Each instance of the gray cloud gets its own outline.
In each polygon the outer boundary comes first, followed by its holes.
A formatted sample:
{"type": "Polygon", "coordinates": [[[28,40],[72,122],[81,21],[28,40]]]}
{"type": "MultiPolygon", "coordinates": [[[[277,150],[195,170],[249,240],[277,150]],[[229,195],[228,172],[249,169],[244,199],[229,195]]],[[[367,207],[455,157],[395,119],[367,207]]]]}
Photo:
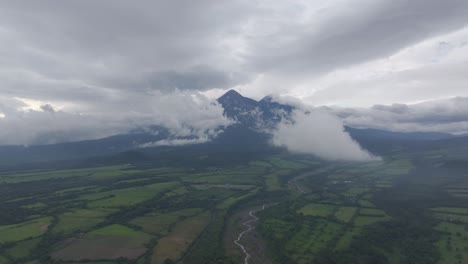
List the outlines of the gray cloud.
{"type": "MultiPolygon", "coordinates": [[[[463,0],[450,0],[446,1],[432,0],[398,0],[394,1],[374,0],[359,0],[355,1],[341,1],[338,7],[331,9],[319,10],[327,13],[326,18],[321,21],[317,21],[308,17],[303,21],[287,24],[278,28],[276,34],[267,35],[258,38],[259,45],[253,45],[251,53],[254,63],[261,69],[273,70],[277,73],[286,72],[293,74],[318,74],[379,58],[388,56],[405,47],[423,40],[429,37],[455,30],[464,27],[468,22],[468,2],[463,0]]],[[[315,12],[311,15],[320,15],[315,12]]]]}
{"type": "Polygon", "coordinates": [[[169,71],[157,72],[149,74],[147,78],[148,84],[152,87],[156,87],[160,90],[167,90],[172,91],[176,89],[183,90],[204,90],[216,88],[226,89],[240,83],[246,78],[245,74],[233,73],[228,73],[206,67],[195,67],[185,72],[169,71]]]}
{"type": "Polygon", "coordinates": [[[402,70],[363,80],[343,80],[325,89],[319,91],[304,100],[314,104],[336,104],[340,102],[345,105],[371,105],[376,102],[384,104],[391,104],[398,101],[407,103],[432,100],[442,98],[458,96],[468,96],[468,88],[467,90],[468,77],[466,70],[468,62],[461,62],[438,65],[428,65],[413,69],[402,70]]]}
{"type": "Polygon", "coordinates": [[[468,133],[468,98],[464,97],[457,97],[448,99],[432,101],[409,105],[404,104],[382,105],[378,105],[368,108],[344,108],[334,107],[324,108],[340,117],[348,125],[356,127],[367,128],[374,128],[405,132],[412,131],[421,131],[444,132],[457,134],[468,133]]]}
{"type": "MultiPolygon", "coordinates": [[[[122,0],[72,1],[45,0],[40,2],[0,1],[0,131],[4,131],[2,143],[52,142],[45,136],[57,137],[56,141],[93,138],[126,130],[132,125],[163,123],[179,134],[193,126],[212,128],[226,123],[217,109],[211,117],[204,111],[193,110],[192,96],[203,90],[207,93],[234,88],[259,97],[272,92],[296,95],[316,104],[346,103],[350,100],[356,104],[370,104],[368,100],[384,104],[409,100],[417,101],[459,95],[467,96],[465,50],[468,41],[463,34],[456,41],[441,39],[430,61],[420,67],[401,69],[395,74],[349,81],[345,79],[322,87],[317,80],[337,71],[389,56],[430,38],[443,35],[466,26],[467,22],[468,3],[463,0],[401,0],[391,1],[377,0],[285,1],[244,0],[228,1],[208,0],[156,1],[144,0],[137,3],[122,0]],[[15,139],[14,126],[22,128],[24,134],[15,139]],[[447,63],[446,57],[462,57],[465,61],[459,61],[447,63]],[[197,116],[188,115],[192,120],[185,117],[186,111],[193,111],[197,116]],[[66,120],[81,120],[71,124],[66,120]],[[309,97],[310,91],[320,90],[309,97]],[[75,132],[66,132],[68,126],[75,132]]],[[[363,73],[350,72],[352,76],[363,73]]]]}

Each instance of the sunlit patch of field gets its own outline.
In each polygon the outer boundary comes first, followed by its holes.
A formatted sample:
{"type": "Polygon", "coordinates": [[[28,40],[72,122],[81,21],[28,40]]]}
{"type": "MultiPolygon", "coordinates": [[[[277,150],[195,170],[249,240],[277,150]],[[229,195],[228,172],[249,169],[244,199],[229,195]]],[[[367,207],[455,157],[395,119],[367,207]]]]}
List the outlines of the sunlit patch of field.
{"type": "Polygon", "coordinates": [[[452,207],[437,207],[433,208],[430,209],[433,213],[434,217],[443,221],[453,222],[458,223],[464,223],[468,224],[468,208],[452,207]]]}
{"type": "Polygon", "coordinates": [[[378,188],[389,188],[393,186],[392,182],[387,180],[380,180],[375,182],[375,187],[378,188]]]}
{"type": "Polygon", "coordinates": [[[409,159],[399,159],[383,164],[380,169],[380,173],[386,175],[395,175],[395,176],[408,174],[414,167],[412,163],[409,159]]]}
{"type": "Polygon", "coordinates": [[[190,186],[197,190],[206,190],[212,188],[222,188],[226,189],[243,190],[247,190],[251,189],[255,187],[255,185],[251,185],[233,184],[195,184],[190,186]]]}
{"type": "Polygon", "coordinates": [[[86,195],[82,196],[81,198],[89,201],[87,205],[91,208],[109,208],[125,206],[130,206],[144,201],[150,199],[158,194],[176,186],[180,183],[176,182],[165,182],[163,183],[158,183],[149,185],[130,188],[113,190],[109,191],[86,195]]]}
{"type": "Polygon", "coordinates": [[[464,223],[468,224],[468,215],[464,215],[447,213],[434,213],[434,216],[438,219],[445,221],[452,222],[464,223]]]}
{"type": "Polygon", "coordinates": [[[73,193],[78,193],[86,191],[98,190],[99,189],[95,186],[91,186],[93,185],[89,186],[83,186],[66,189],[55,192],[54,194],[59,195],[63,195],[73,193]]]}
{"type": "Polygon", "coordinates": [[[345,196],[350,197],[355,197],[363,194],[369,191],[369,188],[357,187],[353,187],[349,189],[344,193],[345,196]]]}
{"type": "Polygon", "coordinates": [[[270,159],[269,163],[273,164],[276,167],[286,169],[302,169],[307,167],[308,166],[303,163],[294,161],[291,161],[276,157],[270,159]]]}
{"type": "Polygon", "coordinates": [[[47,205],[41,202],[35,202],[37,203],[33,203],[28,205],[22,206],[23,208],[32,209],[38,209],[46,207],[47,205]]]}
{"type": "Polygon", "coordinates": [[[371,202],[370,201],[361,199],[362,200],[358,200],[358,205],[362,207],[375,207],[375,205],[371,202]]]}
{"type": "Polygon", "coordinates": [[[189,190],[184,186],[178,188],[170,190],[164,194],[164,197],[171,197],[185,194],[189,192],[189,190]]]}
{"type": "Polygon", "coordinates": [[[215,207],[218,209],[222,209],[222,210],[230,208],[231,206],[240,201],[254,195],[255,194],[259,191],[259,188],[256,188],[244,194],[231,196],[224,200],[215,207]]]}
{"type": "Polygon", "coordinates": [[[468,215],[468,208],[452,207],[435,207],[430,209],[432,210],[430,211],[441,213],[455,214],[468,215]]]}
{"type": "Polygon", "coordinates": [[[346,207],[339,207],[336,211],[334,215],[339,221],[347,223],[352,219],[355,214],[357,210],[357,208],[355,207],[348,207],[344,206],[346,207]]]}
{"type": "Polygon", "coordinates": [[[335,210],[336,207],[332,205],[326,204],[325,204],[312,203],[305,206],[296,212],[301,213],[306,216],[314,216],[327,217],[331,215],[332,215],[335,210]]]}
{"type": "Polygon", "coordinates": [[[441,264],[462,264],[467,263],[468,259],[468,226],[464,224],[457,224],[446,222],[441,222],[435,229],[441,232],[441,236],[439,240],[436,245],[441,255],[440,259],[438,263],[441,264]]]}
{"type": "Polygon", "coordinates": [[[0,175],[0,182],[7,183],[18,183],[23,182],[65,178],[76,177],[92,177],[96,178],[113,177],[118,176],[127,175],[138,172],[140,171],[135,170],[130,170],[130,167],[125,165],[119,165],[115,166],[110,166],[89,168],[79,169],[65,170],[43,171],[32,172],[22,173],[16,173],[4,174],[0,175]]]}
{"type": "Polygon", "coordinates": [[[74,232],[84,232],[90,229],[100,223],[104,221],[106,216],[116,211],[115,210],[109,209],[77,209],[67,212],[59,216],[58,224],[51,230],[55,233],[61,233],[65,235],[70,234],[74,232]]]}
{"type": "Polygon", "coordinates": [[[277,175],[273,174],[269,174],[271,175],[267,175],[264,177],[267,191],[274,191],[282,189],[281,183],[277,175]]]}
{"type": "Polygon", "coordinates": [[[123,257],[130,259],[136,259],[147,251],[144,245],[146,243],[150,240],[150,236],[142,232],[134,230],[122,225],[114,224],[90,232],[81,237],[68,239],[56,245],[55,251],[51,255],[54,259],[70,261],[116,259],[123,257]]]}
{"type": "Polygon", "coordinates": [[[210,219],[210,212],[206,212],[196,216],[188,218],[176,224],[168,235],[160,239],[154,249],[151,263],[156,264],[163,264],[168,259],[175,261],[179,260],[187,249],[199,235],[208,223],[210,219]]]}
{"type": "Polygon", "coordinates": [[[376,223],[378,222],[387,221],[391,219],[383,210],[377,209],[361,208],[359,211],[358,215],[354,220],[353,222],[354,226],[360,227],[376,223]]]}
{"type": "Polygon", "coordinates": [[[260,178],[255,175],[251,175],[239,173],[237,174],[231,175],[219,174],[208,176],[204,176],[190,179],[186,180],[187,182],[197,184],[241,184],[256,185],[260,183],[260,178]]]}
{"type": "Polygon", "coordinates": [[[268,167],[266,168],[272,167],[272,164],[269,163],[264,161],[252,161],[254,162],[250,162],[249,165],[253,166],[268,167]]]}
{"type": "Polygon", "coordinates": [[[0,243],[18,241],[26,239],[40,236],[46,232],[51,221],[53,217],[44,217],[17,224],[0,226],[0,243]]]}

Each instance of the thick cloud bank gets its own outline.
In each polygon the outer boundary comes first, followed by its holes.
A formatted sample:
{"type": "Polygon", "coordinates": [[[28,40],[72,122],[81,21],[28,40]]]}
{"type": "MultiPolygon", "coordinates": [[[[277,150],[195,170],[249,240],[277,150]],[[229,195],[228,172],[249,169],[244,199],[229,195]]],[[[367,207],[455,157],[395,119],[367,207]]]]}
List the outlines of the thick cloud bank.
{"type": "Polygon", "coordinates": [[[289,151],[299,153],[313,154],[322,158],[334,160],[369,161],[378,159],[363,149],[345,132],[341,121],[336,117],[330,114],[318,110],[305,113],[301,111],[295,111],[293,117],[293,121],[282,122],[273,133],[273,145],[286,147],[289,151]]]}

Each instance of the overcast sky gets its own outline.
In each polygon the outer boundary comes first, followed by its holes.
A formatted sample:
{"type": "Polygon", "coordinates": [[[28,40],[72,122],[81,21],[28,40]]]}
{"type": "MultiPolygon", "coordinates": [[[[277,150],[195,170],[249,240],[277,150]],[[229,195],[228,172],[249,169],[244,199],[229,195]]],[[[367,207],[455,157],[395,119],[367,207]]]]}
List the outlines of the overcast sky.
{"type": "Polygon", "coordinates": [[[178,129],[193,121],[202,132],[211,129],[212,124],[227,124],[216,106],[204,106],[205,100],[199,93],[214,99],[230,88],[257,99],[269,94],[292,96],[314,106],[324,105],[363,109],[374,105],[409,104],[446,99],[458,96],[468,96],[468,0],[337,0],[321,1],[211,0],[125,1],[121,0],[31,1],[0,0],[0,131],[0,143],[35,142],[39,132],[31,124],[43,131],[50,129],[49,121],[59,132],[71,127],[88,131],[76,123],[98,128],[99,132],[81,133],[77,138],[97,137],[122,131],[128,124],[141,125],[147,122],[165,122],[178,129]],[[84,116],[93,116],[92,120],[82,121],[84,116]],[[187,111],[192,113],[190,117],[184,116],[187,111]],[[15,134],[21,129],[24,134],[15,134]]]}

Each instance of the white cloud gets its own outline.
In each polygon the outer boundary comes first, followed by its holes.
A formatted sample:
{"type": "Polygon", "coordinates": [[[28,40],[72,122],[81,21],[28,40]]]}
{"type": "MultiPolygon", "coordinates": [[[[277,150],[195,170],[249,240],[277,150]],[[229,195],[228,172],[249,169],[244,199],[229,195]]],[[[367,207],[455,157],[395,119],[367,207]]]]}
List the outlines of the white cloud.
{"type": "Polygon", "coordinates": [[[345,132],[341,120],[330,114],[319,110],[313,110],[306,114],[301,111],[295,111],[293,117],[294,122],[284,122],[279,125],[277,129],[273,131],[273,145],[280,146],[286,147],[290,152],[313,154],[325,159],[338,160],[365,161],[377,160],[378,159],[363,149],[345,132]]]}
{"type": "Polygon", "coordinates": [[[169,146],[178,146],[195,144],[199,144],[208,142],[210,140],[207,136],[202,138],[190,139],[166,139],[153,142],[150,142],[142,144],[138,147],[144,148],[148,147],[169,146]]]}
{"type": "Polygon", "coordinates": [[[296,89],[296,94],[300,95],[306,102],[317,105],[362,106],[370,106],[376,104],[411,103],[457,96],[468,96],[466,85],[468,81],[466,70],[468,63],[468,26],[460,30],[428,39],[414,45],[409,46],[390,56],[334,71],[315,80],[308,88],[296,89]]]}
{"type": "Polygon", "coordinates": [[[217,135],[217,129],[230,125],[231,121],[224,117],[222,107],[201,95],[182,92],[174,92],[169,94],[155,93],[144,98],[130,98],[119,107],[117,102],[108,105],[104,102],[99,111],[86,113],[77,113],[61,111],[52,111],[53,105],[42,105],[42,110],[24,110],[27,105],[24,101],[16,100],[14,104],[11,100],[0,101],[0,111],[4,112],[4,116],[0,121],[0,144],[45,144],[88,139],[94,139],[127,132],[138,127],[145,127],[153,125],[165,126],[173,137],[192,137],[202,139],[211,139],[217,135]]]}

